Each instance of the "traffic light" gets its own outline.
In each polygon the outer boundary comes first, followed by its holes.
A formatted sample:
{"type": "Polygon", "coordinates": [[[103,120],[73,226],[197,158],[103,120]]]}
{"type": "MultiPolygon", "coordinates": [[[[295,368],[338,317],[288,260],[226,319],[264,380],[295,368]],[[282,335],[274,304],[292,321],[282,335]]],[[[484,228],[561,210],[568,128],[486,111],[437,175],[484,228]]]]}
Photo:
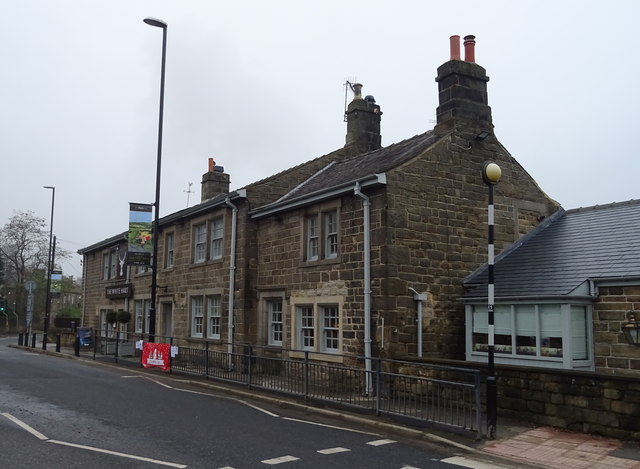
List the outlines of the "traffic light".
{"type": "Polygon", "coordinates": [[[4,313],[5,309],[5,299],[1,298],[0,299],[0,313],[4,313]]]}

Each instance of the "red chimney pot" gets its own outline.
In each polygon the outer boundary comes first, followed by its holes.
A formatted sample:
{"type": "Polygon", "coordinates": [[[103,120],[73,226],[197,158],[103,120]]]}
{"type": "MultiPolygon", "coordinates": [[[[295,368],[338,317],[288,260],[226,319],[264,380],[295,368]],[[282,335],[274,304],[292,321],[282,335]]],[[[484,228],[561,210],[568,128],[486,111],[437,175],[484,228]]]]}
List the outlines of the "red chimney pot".
{"type": "Polygon", "coordinates": [[[475,63],[475,35],[468,35],[464,37],[465,59],[465,61],[475,63]]]}
{"type": "Polygon", "coordinates": [[[460,55],[460,36],[458,35],[454,35],[450,36],[450,60],[460,60],[461,56],[460,55]]]}

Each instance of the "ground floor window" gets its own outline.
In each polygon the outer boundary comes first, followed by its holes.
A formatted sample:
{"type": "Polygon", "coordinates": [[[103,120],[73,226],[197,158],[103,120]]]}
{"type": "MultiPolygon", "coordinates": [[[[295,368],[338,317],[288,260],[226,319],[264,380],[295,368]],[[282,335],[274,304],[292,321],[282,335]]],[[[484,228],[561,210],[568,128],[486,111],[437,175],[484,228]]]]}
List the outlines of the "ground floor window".
{"type": "Polygon", "coordinates": [[[267,301],[268,329],[268,345],[282,346],[283,342],[283,333],[284,329],[283,316],[283,303],[281,299],[273,299],[267,301]]]}
{"type": "Polygon", "coordinates": [[[190,336],[196,338],[221,339],[221,317],[222,299],[221,295],[209,295],[203,294],[201,295],[194,295],[190,296],[190,336]]]}
{"type": "MultiPolygon", "coordinates": [[[[497,362],[512,363],[535,364],[543,366],[566,368],[592,368],[592,362],[589,352],[590,310],[588,305],[578,305],[543,303],[541,304],[497,304],[494,309],[494,349],[497,362]]],[[[467,359],[480,361],[486,359],[489,340],[488,314],[486,305],[468,305],[467,310],[467,359]]]]}
{"type": "Polygon", "coordinates": [[[138,300],[134,300],[135,333],[142,333],[149,332],[150,315],[150,311],[151,303],[150,299],[142,299],[138,300]]]}
{"type": "Polygon", "coordinates": [[[295,330],[296,330],[294,347],[299,350],[320,352],[337,353],[341,350],[340,332],[341,328],[340,313],[340,309],[339,304],[329,303],[315,303],[311,304],[297,304],[295,307],[295,330]]]}
{"type": "Polygon", "coordinates": [[[208,332],[207,337],[214,339],[221,339],[221,298],[218,294],[214,296],[207,296],[207,316],[208,326],[207,328],[208,332]]]}

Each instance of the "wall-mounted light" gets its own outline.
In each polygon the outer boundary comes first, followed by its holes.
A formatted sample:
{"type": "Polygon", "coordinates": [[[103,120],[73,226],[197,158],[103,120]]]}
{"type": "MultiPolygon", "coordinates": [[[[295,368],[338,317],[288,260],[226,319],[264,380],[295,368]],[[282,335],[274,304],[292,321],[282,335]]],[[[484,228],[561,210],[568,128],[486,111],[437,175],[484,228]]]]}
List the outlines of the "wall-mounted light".
{"type": "Polygon", "coordinates": [[[636,320],[633,314],[630,314],[628,321],[622,325],[622,330],[626,339],[628,343],[636,346],[640,346],[640,322],[636,320]]]}

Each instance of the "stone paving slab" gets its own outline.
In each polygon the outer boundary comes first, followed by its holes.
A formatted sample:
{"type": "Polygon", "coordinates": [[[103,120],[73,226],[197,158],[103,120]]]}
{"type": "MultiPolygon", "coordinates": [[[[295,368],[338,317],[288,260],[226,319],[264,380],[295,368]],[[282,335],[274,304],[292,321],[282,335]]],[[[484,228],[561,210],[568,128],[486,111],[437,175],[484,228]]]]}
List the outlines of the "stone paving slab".
{"type": "Polygon", "coordinates": [[[483,447],[483,451],[489,454],[500,456],[551,469],[640,469],[640,447],[614,439],[579,433],[570,432],[550,427],[538,427],[515,435],[502,440],[490,443],[483,447]]]}

